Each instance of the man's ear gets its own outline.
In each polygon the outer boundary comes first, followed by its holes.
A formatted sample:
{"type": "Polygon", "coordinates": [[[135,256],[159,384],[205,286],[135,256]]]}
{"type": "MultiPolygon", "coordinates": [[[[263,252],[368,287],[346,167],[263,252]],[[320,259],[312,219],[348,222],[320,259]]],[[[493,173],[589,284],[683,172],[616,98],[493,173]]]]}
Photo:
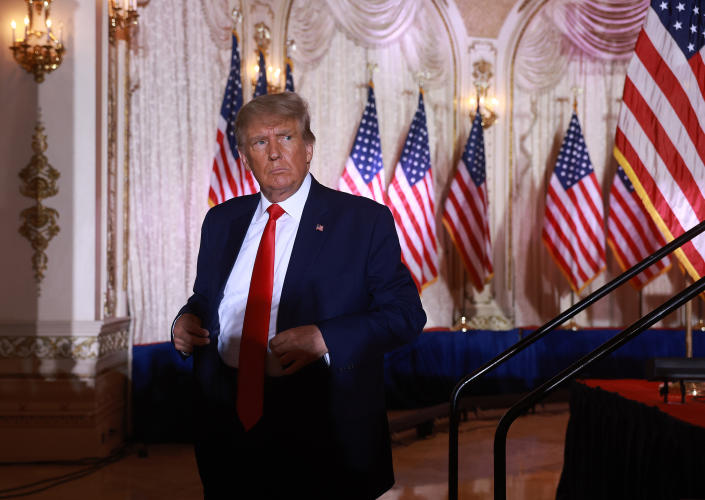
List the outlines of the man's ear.
{"type": "Polygon", "coordinates": [[[307,143],[305,144],[306,154],[306,162],[309,163],[311,162],[313,153],[314,145],[313,143],[307,143]]]}
{"type": "Polygon", "coordinates": [[[238,147],[238,153],[241,161],[247,170],[251,171],[248,160],[247,161],[247,157],[238,147]]]}

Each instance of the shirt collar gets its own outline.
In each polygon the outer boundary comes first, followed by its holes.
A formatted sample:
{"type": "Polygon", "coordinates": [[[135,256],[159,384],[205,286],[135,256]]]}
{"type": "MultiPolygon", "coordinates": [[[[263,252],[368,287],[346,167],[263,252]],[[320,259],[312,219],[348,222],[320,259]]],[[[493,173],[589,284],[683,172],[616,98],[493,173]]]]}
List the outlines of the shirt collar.
{"type": "MultiPolygon", "coordinates": [[[[300,221],[303,211],[311,186],[311,174],[307,172],[307,174],[298,190],[292,195],[278,204],[287,214],[295,219],[295,220],[300,221]]],[[[272,203],[263,195],[261,195],[257,211],[259,216],[263,215],[268,208],[272,203]]]]}

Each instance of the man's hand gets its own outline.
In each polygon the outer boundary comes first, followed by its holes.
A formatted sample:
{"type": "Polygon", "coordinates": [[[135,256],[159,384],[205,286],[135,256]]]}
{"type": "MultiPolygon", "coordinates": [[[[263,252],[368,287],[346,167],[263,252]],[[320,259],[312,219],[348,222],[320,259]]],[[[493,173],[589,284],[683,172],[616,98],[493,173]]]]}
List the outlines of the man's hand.
{"type": "Polygon", "coordinates": [[[185,313],[177,319],[173,329],[174,339],[174,345],[176,349],[185,353],[191,354],[195,346],[203,346],[210,343],[209,336],[209,332],[205,329],[201,327],[201,320],[195,314],[185,313]]]}
{"type": "Polygon", "coordinates": [[[278,357],[283,369],[285,375],[293,374],[305,366],[321,358],[328,350],[322,335],[319,329],[316,325],[305,325],[280,332],[274,336],[269,345],[272,352],[278,357]]]}

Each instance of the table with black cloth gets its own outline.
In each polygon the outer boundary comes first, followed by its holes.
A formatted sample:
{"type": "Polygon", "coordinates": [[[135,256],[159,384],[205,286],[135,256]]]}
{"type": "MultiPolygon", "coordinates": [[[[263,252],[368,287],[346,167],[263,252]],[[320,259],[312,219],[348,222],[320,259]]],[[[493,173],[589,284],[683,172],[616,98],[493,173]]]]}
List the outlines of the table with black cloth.
{"type": "Polygon", "coordinates": [[[585,380],[574,382],[571,388],[570,415],[566,437],[563,469],[556,495],[558,500],[607,499],[652,499],[657,500],[705,498],[705,403],[688,396],[685,404],[680,404],[680,397],[673,397],[674,402],[664,403],[659,391],[659,382],[631,379],[616,380],[585,380]]]}

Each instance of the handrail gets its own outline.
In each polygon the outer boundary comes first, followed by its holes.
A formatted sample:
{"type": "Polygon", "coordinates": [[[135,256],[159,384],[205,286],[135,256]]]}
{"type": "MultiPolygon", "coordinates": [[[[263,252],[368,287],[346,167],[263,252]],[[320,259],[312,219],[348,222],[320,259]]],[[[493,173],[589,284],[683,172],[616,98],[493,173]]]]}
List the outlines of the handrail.
{"type": "Polygon", "coordinates": [[[600,360],[626,343],[634,339],[655,323],[671,312],[689,301],[705,290],[705,277],[702,277],[692,285],[678,293],[660,306],[628,327],[620,333],[562,371],[529,393],[509,409],[500,420],[495,433],[494,448],[494,500],[506,500],[506,439],[509,428],[516,418],[526,410],[570,379],[574,377],[595,362],[600,360]]]}
{"type": "Polygon", "coordinates": [[[565,322],[659,260],[695,237],[705,231],[705,220],[673,240],[614,279],[572,306],[482,366],[460,380],[451,393],[449,417],[449,453],[448,496],[449,500],[458,500],[458,447],[459,407],[460,395],[467,386],[481,376],[497,367],[565,322]]]}

